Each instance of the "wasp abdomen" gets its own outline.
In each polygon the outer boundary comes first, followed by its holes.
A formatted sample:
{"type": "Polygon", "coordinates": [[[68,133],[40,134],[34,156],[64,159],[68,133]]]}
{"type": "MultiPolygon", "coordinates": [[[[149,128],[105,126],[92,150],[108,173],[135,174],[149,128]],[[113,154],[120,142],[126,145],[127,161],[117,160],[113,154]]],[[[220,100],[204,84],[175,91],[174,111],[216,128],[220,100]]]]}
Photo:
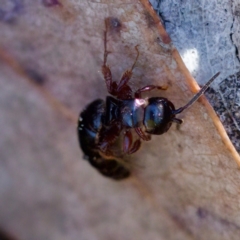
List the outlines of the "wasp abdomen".
{"type": "Polygon", "coordinates": [[[114,159],[106,159],[102,157],[99,153],[98,144],[98,134],[102,127],[105,116],[105,104],[103,100],[99,99],[89,104],[83,111],[80,115],[78,122],[78,135],[80,146],[84,154],[84,159],[88,160],[90,164],[94,167],[101,173],[105,176],[110,177],[116,180],[120,180],[126,178],[130,175],[130,171],[121,163],[114,159]]]}

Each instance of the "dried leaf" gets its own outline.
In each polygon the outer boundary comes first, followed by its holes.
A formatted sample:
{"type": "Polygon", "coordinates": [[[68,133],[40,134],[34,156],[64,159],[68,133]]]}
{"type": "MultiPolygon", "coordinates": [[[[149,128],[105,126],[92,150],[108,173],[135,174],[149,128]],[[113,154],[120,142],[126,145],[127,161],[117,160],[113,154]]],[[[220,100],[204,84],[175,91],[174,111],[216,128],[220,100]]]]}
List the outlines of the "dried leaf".
{"type": "MultiPolygon", "coordinates": [[[[0,123],[2,128],[0,171],[0,227],[21,239],[177,239],[238,239],[240,226],[238,214],[238,193],[239,171],[228,148],[223,143],[216,128],[205,107],[200,102],[180,116],[184,118],[184,123],[181,127],[173,126],[171,130],[162,136],[153,137],[152,141],[144,144],[141,150],[132,157],[132,161],[135,165],[133,176],[126,181],[114,182],[99,175],[87,162],[82,160],[82,154],[79,148],[76,135],[76,123],[78,114],[88,103],[96,98],[105,98],[107,91],[100,72],[103,56],[103,41],[104,19],[111,16],[112,27],[108,44],[111,52],[108,63],[113,73],[114,79],[119,79],[122,73],[131,66],[136,55],[134,47],[139,44],[140,56],[132,78],[133,89],[149,84],[168,85],[168,90],[154,93],[168,98],[178,107],[184,105],[193,95],[188,87],[189,83],[197,88],[153,10],[147,1],[111,0],[93,1],[61,1],[60,6],[45,7],[40,1],[36,3],[26,0],[24,4],[24,14],[17,16],[14,24],[1,23],[0,55],[1,59],[0,103],[2,119],[0,123]]],[[[211,109],[210,114],[215,115],[211,109]]]]}

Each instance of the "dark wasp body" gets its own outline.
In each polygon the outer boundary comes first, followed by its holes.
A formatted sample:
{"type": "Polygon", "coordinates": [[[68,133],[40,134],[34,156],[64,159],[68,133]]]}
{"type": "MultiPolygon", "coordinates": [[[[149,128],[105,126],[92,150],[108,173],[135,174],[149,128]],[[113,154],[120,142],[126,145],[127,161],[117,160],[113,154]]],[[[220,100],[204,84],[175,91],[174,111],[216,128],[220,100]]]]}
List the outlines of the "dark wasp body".
{"type": "Polygon", "coordinates": [[[154,89],[166,90],[166,87],[162,87],[153,85],[149,85],[139,89],[134,93],[128,83],[132,75],[132,71],[137,61],[139,53],[136,45],[137,56],[132,68],[124,73],[119,83],[112,81],[111,69],[106,65],[108,53],[107,48],[107,31],[104,32],[104,62],[102,67],[102,71],[106,84],[109,93],[115,97],[107,96],[106,102],[100,99],[94,101],[87,106],[80,115],[78,123],[78,135],[81,149],[84,153],[84,158],[101,173],[116,180],[124,179],[130,175],[130,170],[127,164],[117,155],[113,149],[113,145],[120,139],[120,148],[118,142],[118,148],[125,154],[131,154],[135,152],[140,148],[141,140],[148,141],[151,139],[151,134],[159,135],[165,133],[171,126],[173,121],[181,125],[182,120],[174,117],[190,106],[204,93],[211,83],[220,73],[215,74],[194,97],[183,107],[176,110],[172,102],[165,98],[161,97],[155,97],[143,99],[140,95],[144,92],[150,91],[154,89]],[[132,132],[135,131],[138,137],[134,142],[132,132]]]}

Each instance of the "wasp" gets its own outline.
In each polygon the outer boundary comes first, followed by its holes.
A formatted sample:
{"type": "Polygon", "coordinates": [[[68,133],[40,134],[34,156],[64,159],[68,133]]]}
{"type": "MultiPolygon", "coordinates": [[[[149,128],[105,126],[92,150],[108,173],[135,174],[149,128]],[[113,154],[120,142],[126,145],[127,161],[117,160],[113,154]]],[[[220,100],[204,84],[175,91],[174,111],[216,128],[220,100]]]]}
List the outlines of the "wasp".
{"type": "Polygon", "coordinates": [[[77,130],[80,147],[84,154],[84,158],[103,175],[112,179],[119,180],[127,178],[131,172],[129,167],[123,159],[119,158],[113,146],[117,144],[117,150],[125,155],[134,153],[139,150],[142,141],[147,141],[151,140],[151,135],[160,135],[168,131],[173,122],[180,124],[183,121],[175,116],[189,108],[207,89],[213,81],[220,73],[215,74],[200,90],[185,106],[175,109],[174,104],[166,98],[160,97],[142,98],[142,94],[150,91],[154,89],[166,90],[166,87],[151,85],[145,86],[134,92],[128,84],[132,76],[135,65],[139,56],[138,46],[135,47],[137,54],[136,58],[131,68],[124,72],[119,82],[113,81],[111,71],[107,63],[107,59],[109,52],[107,49],[107,26],[104,35],[104,55],[103,59],[102,72],[106,85],[108,91],[111,96],[106,96],[106,101],[99,99],[92,102],[80,113],[77,130]],[[133,138],[133,131],[137,137],[133,138]]]}

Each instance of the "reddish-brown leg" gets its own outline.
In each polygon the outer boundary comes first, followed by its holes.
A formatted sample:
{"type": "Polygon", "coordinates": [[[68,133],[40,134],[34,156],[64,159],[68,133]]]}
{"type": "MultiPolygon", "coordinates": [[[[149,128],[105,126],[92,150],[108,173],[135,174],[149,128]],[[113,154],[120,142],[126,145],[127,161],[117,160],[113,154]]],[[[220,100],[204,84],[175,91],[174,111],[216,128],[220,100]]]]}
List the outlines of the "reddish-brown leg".
{"type": "Polygon", "coordinates": [[[132,70],[134,69],[136,63],[139,56],[138,46],[135,46],[136,52],[137,50],[137,55],[135,60],[130,70],[125,71],[125,72],[121,78],[119,84],[112,80],[112,76],[110,68],[107,65],[107,57],[110,52],[107,49],[107,24],[105,21],[106,29],[104,32],[104,59],[102,67],[102,73],[104,77],[107,89],[110,94],[115,96],[120,99],[128,99],[132,98],[132,90],[128,83],[131,78],[132,74],[132,70]]]}
{"type": "Polygon", "coordinates": [[[139,56],[138,46],[139,45],[135,46],[136,52],[137,50],[137,55],[135,60],[130,70],[126,70],[121,79],[119,85],[118,83],[117,91],[119,91],[120,92],[123,87],[127,85],[127,84],[131,78],[132,76],[132,72],[135,66],[139,56]]]}
{"type": "Polygon", "coordinates": [[[110,51],[107,50],[107,24],[105,21],[106,29],[104,32],[104,59],[102,67],[102,73],[104,77],[107,89],[110,94],[115,95],[115,93],[117,86],[116,82],[113,82],[112,80],[112,76],[110,68],[108,67],[106,63],[107,63],[107,57],[110,52],[110,51]]]}
{"type": "Polygon", "coordinates": [[[130,150],[129,149],[128,154],[132,154],[139,150],[140,146],[141,148],[141,143],[140,139],[137,139],[134,143],[130,150]]]}
{"type": "Polygon", "coordinates": [[[128,84],[128,83],[132,76],[132,72],[135,66],[139,56],[138,46],[139,45],[135,46],[136,52],[137,50],[137,55],[135,60],[130,70],[126,70],[121,78],[120,82],[117,87],[116,92],[116,96],[120,99],[130,99],[134,96],[132,96],[133,93],[131,88],[128,84]]]}
{"type": "Polygon", "coordinates": [[[129,154],[133,154],[135,152],[140,148],[141,144],[141,143],[140,139],[137,139],[134,143],[133,145],[132,142],[132,134],[130,130],[128,130],[124,133],[123,148],[124,153],[129,154]]]}
{"type": "Polygon", "coordinates": [[[123,151],[124,153],[128,153],[129,150],[132,144],[132,134],[128,129],[125,133],[124,131],[123,144],[123,151]]]}
{"type": "Polygon", "coordinates": [[[135,47],[135,48],[137,52],[137,56],[130,70],[125,71],[125,72],[121,78],[120,82],[117,86],[117,83],[112,81],[112,76],[110,68],[106,65],[107,57],[107,56],[109,53],[109,51],[107,51],[107,29],[104,33],[104,49],[105,47],[104,56],[104,62],[102,67],[102,71],[106,84],[108,91],[111,94],[118,97],[120,99],[127,99],[132,98],[132,90],[128,83],[131,78],[132,74],[132,70],[133,70],[137,61],[139,55],[138,46],[135,47]]]}
{"type": "MultiPolygon", "coordinates": [[[[112,76],[111,71],[109,67],[105,65],[103,65],[102,68],[102,73],[104,77],[107,89],[110,94],[113,94],[114,92],[113,90],[114,88],[112,80],[112,76]]],[[[115,84],[116,86],[116,83],[115,84]]]]}
{"type": "Polygon", "coordinates": [[[151,135],[144,133],[140,127],[136,128],[135,129],[135,130],[138,135],[142,140],[147,141],[151,140],[151,135]]]}
{"type": "Polygon", "coordinates": [[[125,100],[128,99],[132,99],[133,97],[133,93],[131,87],[128,85],[126,85],[122,87],[121,91],[116,93],[115,96],[119,99],[125,100]]]}
{"type": "Polygon", "coordinates": [[[163,90],[167,90],[168,87],[166,86],[160,86],[152,85],[148,85],[144,87],[137,90],[134,95],[136,99],[137,98],[141,98],[141,94],[144,92],[146,92],[150,91],[154,89],[163,90]]]}
{"type": "Polygon", "coordinates": [[[99,135],[98,147],[100,151],[101,151],[107,155],[112,155],[111,150],[110,152],[109,147],[113,144],[120,134],[120,133],[122,129],[121,123],[117,122],[113,122],[110,126],[106,127],[103,127],[100,132],[99,135]]]}

